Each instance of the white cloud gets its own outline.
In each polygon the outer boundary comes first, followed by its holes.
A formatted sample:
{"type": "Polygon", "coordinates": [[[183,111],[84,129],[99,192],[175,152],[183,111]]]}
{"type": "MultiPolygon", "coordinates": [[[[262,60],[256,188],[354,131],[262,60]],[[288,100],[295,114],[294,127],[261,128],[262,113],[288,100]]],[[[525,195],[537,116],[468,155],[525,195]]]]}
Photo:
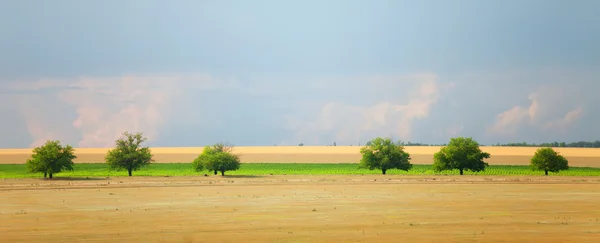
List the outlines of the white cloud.
{"type": "Polygon", "coordinates": [[[316,117],[311,120],[303,120],[296,117],[288,117],[288,128],[296,132],[295,141],[307,144],[328,144],[335,141],[339,144],[355,144],[360,141],[371,139],[372,136],[393,136],[402,140],[411,140],[412,125],[415,120],[425,118],[430,114],[432,106],[436,103],[442,89],[451,88],[455,84],[441,85],[437,80],[437,76],[432,74],[413,75],[380,77],[370,78],[342,85],[321,84],[321,87],[336,87],[337,91],[346,92],[356,95],[356,99],[363,99],[372,102],[370,106],[361,101],[362,105],[352,105],[338,101],[327,101],[321,106],[316,117]],[[325,139],[333,141],[322,141],[325,139]]]}
{"type": "Polygon", "coordinates": [[[233,86],[227,82],[218,83],[208,75],[186,75],[140,76],[132,75],[128,76],[106,78],[86,77],[71,79],[47,79],[32,81],[10,83],[7,88],[13,91],[30,92],[24,95],[16,96],[16,101],[26,121],[28,130],[33,140],[30,146],[37,146],[49,139],[60,139],[70,143],[75,143],[79,147],[114,147],[114,140],[124,131],[143,132],[150,142],[158,138],[159,129],[168,118],[164,116],[169,110],[171,99],[190,89],[197,91],[216,88],[218,86],[233,86]],[[57,109],[43,104],[48,100],[48,95],[54,96],[74,109],[76,117],[70,120],[64,116],[64,111],[49,112],[48,109],[57,109]],[[52,90],[51,94],[39,94],[39,90],[52,90]],[[80,138],[74,142],[75,137],[80,138]]]}
{"type": "Polygon", "coordinates": [[[35,147],[42,145],[48,140],[73,141],[77,137],[72,133],[70,133],[70,124],[65,120],[69,119],[69,114],[61,111],[66,107],[59,102],[56,98],[52,99],[46,95],[32,95],[24,95],[11,97],[14,103],[24,119],[26,128],[33,140],[30,144],[30,146],[35,147]]]}
{"type": "Polygon", "coordinates": [[[524,128],[543,129],[549,132],[564,134],[583,114],[583,108],[581,103],[569,96],[568,88],[556,85],[547,85],[539,88],[534,92],[529,95],[530,105],[527,107],[517,105],[497,115],[494,124],[488,127],[487,132],[492,135],[507,136],[514,136],[518,134],[520,130],[524,128]],[[570,99],[570,103],[566,101],[570,99]]]}
{"type": "Polygon", "coordinates": [[[182,145],[191,146],[226,139],[237,144],[288,144],[337,144],[342,145],[363,143],[376,136],[389,136],[406,141],[433,143],[441,143],[454,136],[472,136],[487,144],[508,141],[575,140],[597,136],[589,127],[598,123],[598,115],[594,109],[599,100],[594,93],[599,86],[596,74],[558,73],[542,74],[523,72],[523,74],[500,75],[489,73],[472,76],[440,77],[433,73],[339,77],[253,77],[243,76],[241,81],[200,74],[151,75],[135,75],[112,77],[90,77],[28,80],[10,83],[0,82],[1,97],[4,101],[5,124],[23,124],[14,131],[20,136],[5,137],[1,142],[7,146],[28,144],[28,133],[34,145],[38,145],[48,139],[57,139],[76,146],[113,146],[115,137],[125,130],[144,132],[150,139],[151,145],[172,146],[182,145]]]}
{"type": "Polygon", "coordinates": [[[580,107],[578,107],[566,113],[565,116],[552,121],[548,122],[544,125],[544,129],[552,131],[555,131],[561,134],[565,134],[573,123],[575,123],[578,119],[582,117],[583,113],[583,109],[580,107]]]}
{"type": "Polygon", "coordinates": [[[487,130],[491,133],[499,135],[503,134],[506,135],[514,135],[517,131],[520,126],[525,122],[530,120],[531,116],[531,106],[527,108],[519,106],[514,106],[514,107],[502,113],[497,115],[496,122],[487,130]]]}

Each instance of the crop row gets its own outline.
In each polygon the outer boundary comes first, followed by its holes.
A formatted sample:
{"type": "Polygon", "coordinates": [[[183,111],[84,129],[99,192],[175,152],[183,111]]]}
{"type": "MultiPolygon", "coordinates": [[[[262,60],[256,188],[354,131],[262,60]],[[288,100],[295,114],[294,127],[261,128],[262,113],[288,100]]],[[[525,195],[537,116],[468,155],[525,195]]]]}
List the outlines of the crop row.
{"type": "MultiPolygon", "coordinates": [[[[242,175],[251,176],[278,175],[360,175],[381,174],[378,170],[359,169],[358,164],[318,164],[296,163],[250,163],[246,164],[241,164],[240,170],[230,171],[229,175],[238,176],[242,175]]],[[[192,168],[191,163],[176,163],[166,164],[154,163],[142,168],[136,172],[135,176],[203,176],[205,172],[197,172],[192,168]]],[[[111,171],[108,165],[103,164],[78,163],[74,165],[73,171],[65,171],[61,172],[60,177],[108,177],[127,176],[127,171],[111,171]]],[[[485,171],[477,172],[469,172],[464,174],[481,175],[544,175],[544,171],[532,171],[529,166],[519,165],[490,165],[485,171]]],[[[39,173],[27,173],[26,165],[22,164],[5,164],[0,166],[0,179],[13,178],[39,178],[39,173]]],[[[452,170],[441,172],[434,172],[432,165],[427,165],[415,164],[411,170],[407,171],[392,169],[387,174],[393,175],[459,175],[459,170],[452,170]]],[[[552,175],[569,176],[600,176],[600,168],[578,167],[572,167],[567,170],[555,173],[552,175]]]]}

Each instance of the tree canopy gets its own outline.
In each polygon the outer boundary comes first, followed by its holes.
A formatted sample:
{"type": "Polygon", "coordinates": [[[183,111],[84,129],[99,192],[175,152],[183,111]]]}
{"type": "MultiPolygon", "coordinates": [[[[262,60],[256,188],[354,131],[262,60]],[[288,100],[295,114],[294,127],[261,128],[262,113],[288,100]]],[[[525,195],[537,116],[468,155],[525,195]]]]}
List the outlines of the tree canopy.
{"type": "Polygon", "coordinates": [[[132,177],[132,171],[136,171],[145,166],[149,165],[153,161],[151,152],[149,148],[140,145],[148,139],[143,137],[142,133],[138,133],[132,134],[128,132],[123,133],[121,138],[117,139],[115,143],[116,147],[108,152],[105,157],[105,160],[109,166],[110,169],[119,171],[124,169],[128,171],[128,175],[132,177]]]}
{"type": "Polygon", "coordinates": [[[215,176],[219,171],[224,176],[225,172],[228,171],[238,170],[240,167],[240,160],[238,156],[232,153],[233,149],[233,146],[222,143],[218,143],[213,145],[204,147],[202,152],[192,163],[193,168],[197,171],[201,171],[203,170],[214,171],[215,176]]]}
{"type": "Polygon", "coordinates": [[[380,169],[385,176],[387,170],[392,169],[398,169],[407,171],[412,168],[412,164],[410,164],[410,154],[404,151],[404,147],[394,143],[388,138],[377,137],[368,142],[360,151],[362,155],[359,166],[362,168],[367,168],[371,170],[376,169],[380,169]]]}
{"type": "Polygon", "coordinates": [[[53,179],[53,174],[58,173],[64,170],[72,171],[74,164],[73,160],[77,157],[74,154],[74,149],[70,145],[62,146],[60,142],[56,140],[49,140],[43,145],[34,149],[30,159],[28,159],[26,163],[29,172],[34,173],[39,172],[44,173],[44,178],[48,177],[53,179]]]}
{"type": "Polygon", "coordinates": [[[566,170],[569,168],[568,164],[568,160],[553,149],[549,147],[544,148],[539,148],[534,155],[531,160],[531,164],[530,165],[533,170],[544,171],[546,176],[550,172],[558,172],[562,170],[566,170]]]}
{"type": "Polygon", "coordinates": [[[451,170],[458,169],[462,176],[464,170],[469,170],[475,172],[484,171],[488,164],[482,160],[490,157],[490,153],[482,152],[477,142],[471,138],[459,137],[451,138],[451,139],[447,146],[442,147],[439,152],[435,153],[433,167],[434,171],[439,172],[445,170],[451,170]]]}

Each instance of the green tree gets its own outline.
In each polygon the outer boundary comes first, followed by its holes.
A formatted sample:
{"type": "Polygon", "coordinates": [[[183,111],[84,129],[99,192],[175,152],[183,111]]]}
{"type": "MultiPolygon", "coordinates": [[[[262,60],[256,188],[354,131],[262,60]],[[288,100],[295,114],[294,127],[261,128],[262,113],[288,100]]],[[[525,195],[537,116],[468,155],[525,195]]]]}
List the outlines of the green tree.
{"type": "Polygon", "coordinates": [[[433,167],[434,171],[439,172],[445,170],[449,170],[458,169],[462,176],[464,170],[469,170],[475,172],[484,171],[488,164],[482,160],[490,157],[490,154],[481,151],[477,142],[471,138],[458,137],[456,138],[452,138],[448,144],[440,149],[440,151],[434,154],[434,160],[433,167]]]}
{"type": "Polygon", "coordinates": [[[143,137],[142,133],[138,133],[132,134],[128,132],[123,133],[121,138],[117,139],[115,143],[117,147],[107,152],[105,159],[110,169],[119,171],[124,169],[128,171],[128,175],[132,177],[132,171],[136,171],[145,166],[149,165],[153,161],[151,152],[149,148],[141,146],[142,143],[148,139],[143,137]]]}
{"type": "Polygon", "coordinates": [[[387,170],[392,169],[398,169],[407,171],[412,168],[412,164],[410,164],[410,154],[404,151],[404,147],[393,143],[390,138],[385,138],[377,137],[368,142],[366,146],[362,147],[360,151],[362,155],[359,166],[361,168],[366,168],[370,170],[376,169],[380,169],[385,176],[387,170]]]}
{"type": "Polygon", "coordinates": [[[64,170],[72,171],[74,164],[73,160],[77,158],[74,154],[74,149],[70,145],[62,146],[59,141],[53,141],[49,140],[43,145],[34,149],[30,159],[26,160],[26,165],[29,172],[33,173],[40,172],[44,173],[44,178],[48,177],[53,179],[53,174],[58,173],[64,170]]]}
{"type": "Polygon", "coordinates": [[[214,171],[215,176],[219,171],[223,177],[226,171],[231,171],[240,169],[240,160],[238,156],[232,153],[233,149],[233,146],[222,143],[218,143],[211,146],[204,147],[203,151],[192,163],[193,168],[197,171],[201,171],[205,169],[210,171],[214,171]]]}
{"type": "Polygon", "coordinates": [[[544,148],[539,148],[534,155],[531,160],[531,165],[532,170],[537,171],[544,171],[546,176],[550,172],[558,172],[562,170],[568,170],[569,166],[568,165],[568,160],[550,147],[544,148]]]}

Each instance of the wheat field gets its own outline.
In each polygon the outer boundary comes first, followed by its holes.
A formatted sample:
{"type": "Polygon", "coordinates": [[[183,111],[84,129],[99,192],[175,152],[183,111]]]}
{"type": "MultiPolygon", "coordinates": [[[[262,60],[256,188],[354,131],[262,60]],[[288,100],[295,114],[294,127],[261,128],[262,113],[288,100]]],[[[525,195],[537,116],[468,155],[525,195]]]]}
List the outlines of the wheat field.
{"type": "MultiPolygon", "coordinates": [[[[243,163],[357,163],[360,159],[360,146],[241,146],[234,148],[234,153],[238,154],[243,163]]],[[[510,147],[482,146],[482,150],[491,154],[491,158],[486,160],[490,165],[527,165],[537,148],[533,147],[510,147]]],[[[156,163],[173,163],[190,162],[200,154],[204,147],[155,147],[151,149],[156,163]]],[[[568,159],[571,166],[592,167],[600,167],[600,148],[554,148],[568,159]]],[[[439,151],[440,147],[434,146],[408,146],[404,148],[412,157],[411,162],[415,164],[431,164],[435,152],[439,151]]],[[[103,163],[105,155],[109,148],[75,148],[76,157],[75,163],[103,163]]],[[[23,164],[31,155],[32,149],[0,149],[0,164],[23,164]]]]}

